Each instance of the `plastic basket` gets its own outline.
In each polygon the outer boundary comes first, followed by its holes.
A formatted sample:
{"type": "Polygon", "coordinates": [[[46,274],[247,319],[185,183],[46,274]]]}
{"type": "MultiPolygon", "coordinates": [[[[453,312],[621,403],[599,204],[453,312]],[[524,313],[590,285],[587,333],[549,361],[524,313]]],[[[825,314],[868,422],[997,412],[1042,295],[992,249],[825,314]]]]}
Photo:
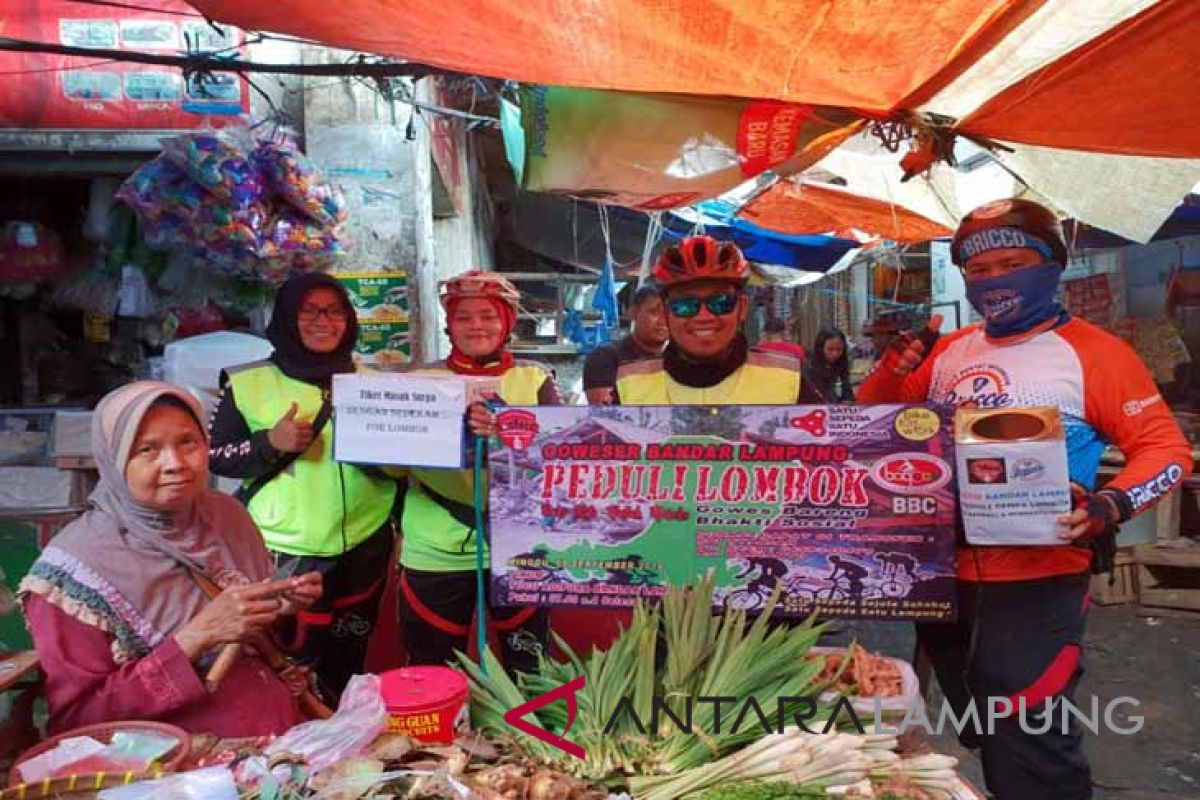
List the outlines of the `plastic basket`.
{"type": "MultiPolygon", "coordinates": [[[[174,772],[189,757],[191,750],[191,737],[186,731],[179,727],[163,723],[144,721],[121,721],[82,727],[50,737],[22,753],[14,763],[9,773],[9,787],[18,787],[22,782],[18,767],[23,763],[54,748],[65,739],[86,736],[108,744],[117,732],[151,732],[177,739],[179,744],[159,760],[159,769],[164,773],[174,772]]],[[[85,776],[80,775],[79,783],[83,785],[85,776]]]]}

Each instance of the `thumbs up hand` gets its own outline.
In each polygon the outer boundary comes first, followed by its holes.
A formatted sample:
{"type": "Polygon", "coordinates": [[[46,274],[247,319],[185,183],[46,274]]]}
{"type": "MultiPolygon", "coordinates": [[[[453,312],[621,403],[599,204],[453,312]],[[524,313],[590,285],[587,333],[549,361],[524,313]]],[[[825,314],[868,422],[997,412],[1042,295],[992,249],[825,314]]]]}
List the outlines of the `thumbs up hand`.
{"type": "Polygon", "coordinates": [[[930,319],[926,327],[916,334],[907,332],[897,339],[893,349],[885,355],[885,367],[891,369],[894,374],[902,377],[907,375],[917,368],[932,349],[940,335],[939,329],[943,320],[942,315],[935,314],[930,319]]]}
{"type": "Polygon", "coordinates": [[[292,402],[291,407],[278,421],[268,434],[268,440],[275,449],[284,452],[302,452],[308,448],[314,439],[313,427],[310,421],[296,419],[299,410],[297,402],[292,402]]]}

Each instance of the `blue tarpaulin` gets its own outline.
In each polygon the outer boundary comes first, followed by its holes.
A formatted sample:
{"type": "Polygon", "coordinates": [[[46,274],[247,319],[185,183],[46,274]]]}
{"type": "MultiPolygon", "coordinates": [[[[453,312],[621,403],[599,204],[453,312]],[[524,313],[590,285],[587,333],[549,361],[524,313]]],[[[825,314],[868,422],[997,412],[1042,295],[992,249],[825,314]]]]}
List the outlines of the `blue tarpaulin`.
{"type": "MultiPolygon", "coordinates": [[[[648,215],[644,212],[617,206],[607,208],[612,240],[606,243],[601,233],[600,207],[593,203],[545,193],[517,191],[513,197],[508,219],[513,239],[523,247],[556,261],[585,268],[601,269],[610,250],[620,268],[618,274],[625,275],[640,262],[648,230],[648,215]]],[[[691,234],[700,222],[708,235],[737,243],[751,260],[770,265],[815,272],[827,272],[845,253],[859,246],[855,241],[825,236],[790,236],[766,230],[723,213],[719,203],[704,203],[702,211],[683,209],[662,214],[663,236],[651,253],[654,259],[665,245],[691,234]]]]}
{"type": "Polygon", "coordinates": [[[699,204],[698,209],[692,212],[696,219],[690,219],[672,213],[664,221],[664,235],[677,239],[691,235],[698,222],[702,223],[704,233],[717,239],[732,241],[741,248],[747,259],[765,264],[815,272],[825,272],[838,262],[846,253],[859,247],[859,243],[852,240],[828,236],[795,236],[768,230],[733,216],[733,208],[727,204],[716,201],[699,204]]]}

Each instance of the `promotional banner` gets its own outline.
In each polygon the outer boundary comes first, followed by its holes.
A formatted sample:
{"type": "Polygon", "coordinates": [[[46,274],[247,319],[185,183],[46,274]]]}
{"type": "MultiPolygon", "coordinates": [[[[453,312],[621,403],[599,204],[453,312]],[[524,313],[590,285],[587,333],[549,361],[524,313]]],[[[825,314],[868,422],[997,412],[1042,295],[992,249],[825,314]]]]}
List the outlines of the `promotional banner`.
{"type": "Polygon", "coordinates": [[[778,615],[903,620],[946,620],[955,617],[954,448],[947,418],[923,406],[541,407],[501,410],[490,456],[490,530],[493,602],[497,604],[595,608],[632,606],[637,598],[662,596],[668,586],[689,585],[709,571],[715,573],[719,603],[751,611],[761,609],[777,584],[783,584],[778,615]]]}
{"type": "MultiPolygon", "coordinates": [[[[242,78],[226,73],[198,74],[184,81],[180,68],[36,53],[0,53],[0,72],[11,75],[0,86],[0,128],[150,130],[198,128],[206,115],[244,115],[249,113],[248,91],[242,78]]],[[[152,4],[92,4],[59,0],[36,0],[12,5],[0,18],[0,28],[7,37],[79,47],[177,56],[189,50],[245,58],[244,34],[236,28],[212,25],[182,0],[165,0],[152,4]]]]}

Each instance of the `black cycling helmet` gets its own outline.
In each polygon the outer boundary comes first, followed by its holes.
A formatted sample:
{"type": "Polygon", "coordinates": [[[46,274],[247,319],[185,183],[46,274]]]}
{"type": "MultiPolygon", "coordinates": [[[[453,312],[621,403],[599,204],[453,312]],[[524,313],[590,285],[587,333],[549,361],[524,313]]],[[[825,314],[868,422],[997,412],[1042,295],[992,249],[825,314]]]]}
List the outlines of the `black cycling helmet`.
{"type": "Polygon", "coordinates": [[[1065,266],[1069,259],[1069,252],[1060,222],[1053,212],[1038,203],[1021,199],[1008,199],[985,204],[968,213],[961,221],[951,243],[951,255],[954,263],[961,267],[973,256],[987,249],[1005,246],[1003,230],[1017,231],[1034,238],[1034,243],[1022,244],[1019,237],[1014,238],[1012,246],[1045,245],[1047,259],[1065,266]],[[998,233],[982,236],[976,235],[989,230],[998,233]]]}

